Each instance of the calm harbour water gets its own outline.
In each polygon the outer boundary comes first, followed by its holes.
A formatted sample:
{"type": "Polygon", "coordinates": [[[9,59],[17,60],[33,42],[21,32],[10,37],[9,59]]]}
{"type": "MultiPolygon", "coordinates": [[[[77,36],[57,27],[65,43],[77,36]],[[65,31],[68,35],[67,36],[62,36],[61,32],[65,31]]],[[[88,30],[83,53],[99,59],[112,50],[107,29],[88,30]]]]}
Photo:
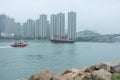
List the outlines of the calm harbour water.
{"type": "Polygon", "coordinates": [[[10,42],[0,42],[0,80],[15,80],[23,77],[27,79],[31,75],[40,71],[46,70],[50,70],[56,72],[56,73],[60,73],[67,69],[72,68],[76,68],[80,69],[85,66],[89,66],[94,64],[98,64],[104,61],[120,60],[120,43],[93,43],[77,42],[73,44],[53,44],[49,42],[28,42],[29,45],[27,47],[23,48],[13,48],[9,46],[10,44],[10,42]]]}

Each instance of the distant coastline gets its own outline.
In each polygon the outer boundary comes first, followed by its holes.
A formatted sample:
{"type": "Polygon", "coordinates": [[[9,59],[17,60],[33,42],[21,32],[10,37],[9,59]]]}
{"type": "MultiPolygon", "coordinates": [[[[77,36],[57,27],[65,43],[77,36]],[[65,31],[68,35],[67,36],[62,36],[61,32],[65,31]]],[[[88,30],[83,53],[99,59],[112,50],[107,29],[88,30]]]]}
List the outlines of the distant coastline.
{"type": "MultiPolygon", "coordinates": [[[[75,41],[78,42],[107,42],[111,43],[116,42],[120,42],[120,34],[104,34],[104,35],[99,33],[88,30],[83,30],[85,31],[81,31],[76,33],[76,37],[75,41]]],[[[50,37],[27,37],[17,36],[17,35],[13,37],[6,37],[0,36],[0,40],[22,40],[20,39],[25,40],[36,40],[40,41],[38,40],[49,41],[50,39],[50,37]]]]}

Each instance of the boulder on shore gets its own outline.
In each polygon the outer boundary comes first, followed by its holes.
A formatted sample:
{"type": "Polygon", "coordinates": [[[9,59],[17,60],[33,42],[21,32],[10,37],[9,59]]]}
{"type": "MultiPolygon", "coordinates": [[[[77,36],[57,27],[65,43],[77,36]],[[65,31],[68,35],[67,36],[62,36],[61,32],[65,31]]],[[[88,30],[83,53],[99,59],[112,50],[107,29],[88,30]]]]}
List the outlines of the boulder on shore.
{"type": "Polygon", "coordinates": [[[109,62],[105,62],[101,63],[104,64],[108,67],[106,68],[110,68],[110,72],[113,73],[120,72],[120,60],[116,60],[116,61],[109,62]]]}
{"type": "Polygon", "coordinates": [[[59,80],[73,80],[76,75],[80,72],[78,69],[69,69],[64,72],[59,76],[59,80]]]}
{"type": "Polygon", "coordinates": [[[111,80],[112,74],[109,72],[103,69],[99,69],[101,70],[95,71],[94,70],[93,74],[97,80],[111,80]]]}
{"type": "Polygon", "coordinates": [[[28,79],[31,80],[54,80],[52,79],[56,78],[57,74],[51,71],[45,70],[47,71],[43,71],[39,73],[35,74],[34,74],[28,79]]]}

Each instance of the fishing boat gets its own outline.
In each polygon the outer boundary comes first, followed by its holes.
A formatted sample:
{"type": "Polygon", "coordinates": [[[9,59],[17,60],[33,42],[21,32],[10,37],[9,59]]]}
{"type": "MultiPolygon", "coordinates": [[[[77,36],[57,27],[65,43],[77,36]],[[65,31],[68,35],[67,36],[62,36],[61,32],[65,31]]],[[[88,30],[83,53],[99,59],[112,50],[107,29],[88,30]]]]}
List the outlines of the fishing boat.
{"type": "Polygon", "coordinates": [[[52,37],[50,41],[53,43],[74,43],[75,41],[71,39],[68,39],[63,36],[54,36],[53,39],[52,37]]]}
{"type": "Polygon", "coordinates": [[[9,46],[13,47],[25,47],[29,44],[22,42],[16,42],[13,44],[9,46]]]}

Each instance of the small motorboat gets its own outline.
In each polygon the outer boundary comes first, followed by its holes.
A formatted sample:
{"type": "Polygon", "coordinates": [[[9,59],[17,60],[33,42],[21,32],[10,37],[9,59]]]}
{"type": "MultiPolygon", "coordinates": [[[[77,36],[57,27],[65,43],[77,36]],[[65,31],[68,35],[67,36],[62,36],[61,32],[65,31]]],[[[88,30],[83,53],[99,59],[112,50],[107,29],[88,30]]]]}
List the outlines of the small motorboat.
{"type": "Polygon", "coordinates": [[[29,44],[21,42],[17,42],[9,46],[14,47],[25,47],[29,44]]]}

